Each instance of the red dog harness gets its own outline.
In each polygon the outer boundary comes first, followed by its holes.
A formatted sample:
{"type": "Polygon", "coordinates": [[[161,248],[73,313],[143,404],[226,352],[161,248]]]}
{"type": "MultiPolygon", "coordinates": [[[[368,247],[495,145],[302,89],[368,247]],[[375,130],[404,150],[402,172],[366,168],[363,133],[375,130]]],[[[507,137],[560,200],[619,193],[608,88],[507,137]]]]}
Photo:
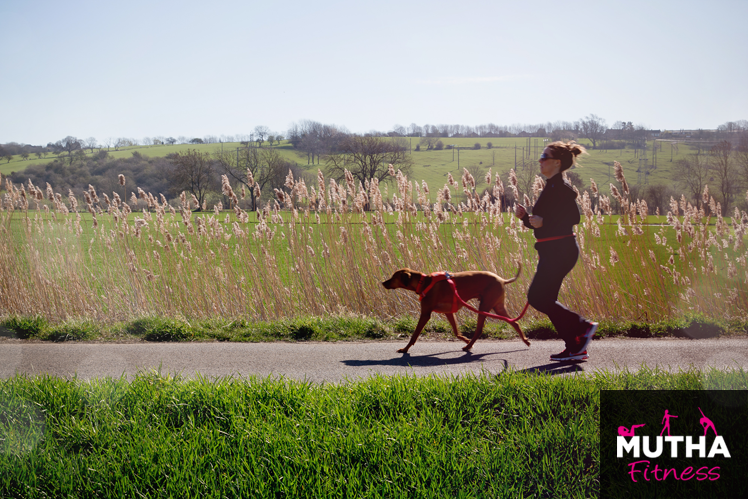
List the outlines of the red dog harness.
{"type": "Polygon", "coordinates": [[[422,292],[420,289],[424,283],[424,279],[420,280],[416,293],[420,295],[419,300],[422,301],[425,296],[438,281],[448,280],[453,287],[454,295],[452,309],[449,313],[455,313],[460,307],[460,300],[450,273],[445,271],[441,272],[436,272],[429,275],[431,282],[422,292]]]}
{"type": "Polygon", "coordinates": [[[421,291],[425,279],[421,280],[415,292],[420,296],[419,300],[423,300],[425,296],[437,282],[445,280],[451,285],[453,292],[453,304],[450,313],[454,314],[463,306],[478,314],[497,319],[510,323],[513,327],[517,328],[516,322],[524,316],[529,306],[529,302],[527,302],[523,310],[516,318],[512,318],[477,310],[462,299],[457,292],[456,285],[449,272],[436,272],[429,275],[431,282],[425,289],[421,291]]]}

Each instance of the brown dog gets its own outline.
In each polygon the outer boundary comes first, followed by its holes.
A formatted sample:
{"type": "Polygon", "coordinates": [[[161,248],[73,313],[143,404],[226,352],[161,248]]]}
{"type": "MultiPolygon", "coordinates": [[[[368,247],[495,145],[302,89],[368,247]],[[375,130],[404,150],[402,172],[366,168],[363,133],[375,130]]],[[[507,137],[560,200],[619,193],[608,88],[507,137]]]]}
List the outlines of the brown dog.
{"type": "MultiPolygon", "coordinates": [[[[462,350],[469,351],[482,333],[486,317],[479,314],[475,333],[470,340],[459,333],[453,313],[463,307],[455,304],[452,286],[445,280],[436,282],[429,288],[434,277],[405,268],[396,271],[390,279],[381,284],[387,289],[395,289],[402,288],[418,293],[426,292],[421,301],[421,316],[408,344],[397,352],[407,353],[416,341],[431,316],[432,312],[445,313],[456,337],[468,344],[462,350]]],[[[505,305],[505,290],[504,285],[516,281],[522,271],[520,262],[517,274],[514,278],[506,280],[493,273],[484,271],[467,271],[450,274],[455,284],[459,296],[466,302],[474,298],[479,298],[479,311],[488,312],[492,310],[499,315],[508,317],[505,305]]],[[[526,345],[531,345],[517,324],[511,323],[526,345]]]]}

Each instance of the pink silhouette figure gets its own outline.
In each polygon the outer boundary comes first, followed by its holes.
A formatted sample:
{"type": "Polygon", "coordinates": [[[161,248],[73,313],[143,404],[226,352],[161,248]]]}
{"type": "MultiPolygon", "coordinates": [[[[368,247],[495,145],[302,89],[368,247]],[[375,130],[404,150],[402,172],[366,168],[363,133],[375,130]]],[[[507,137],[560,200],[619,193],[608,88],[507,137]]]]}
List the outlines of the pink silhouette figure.
{"type": "Polygon", "coordinates": [[[712,421],[704,415],[703,411],[702,411],[699,406],[699,409],[702,415],[702,418],[700,418],[700,423],[704,429],[704,436],[706,436],[708,429],[711,428],[716,436],[717,436],[716,428],[715,427],[712,421]]]}
{"type": "Polygon", "coordinates": [[[666,408],[664,416],[662,421],[664,424],[663,430],[662,430],[660,435],[661,435],[667,430],[668,436],[672,435],[670,433],[670,419],[673,418],[678,418],[678,416],[673,415],[669,414],[668,410],[666,408]]]}
{"type": "Polygon", "coordinates": [[[618,428],[618,432],[619,436],[628,437],[636,436],[635,435],[635,429],[639,427],[644,427],[645,425],[646,424],[642,424],[638,425],[632,425],[631,429],[630,430],[628,429],[624,426],[619,426],[618,428]]]}

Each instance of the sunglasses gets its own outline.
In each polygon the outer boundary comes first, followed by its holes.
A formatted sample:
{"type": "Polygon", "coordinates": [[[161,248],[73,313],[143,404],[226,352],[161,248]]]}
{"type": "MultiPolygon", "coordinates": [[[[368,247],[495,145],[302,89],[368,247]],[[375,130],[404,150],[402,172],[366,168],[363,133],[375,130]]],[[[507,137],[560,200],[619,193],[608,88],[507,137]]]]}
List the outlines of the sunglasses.
{"type": "Polygon", "coordinates": [[[542,153],[539,158],[539,160],[555,159],[549,155],[545,153],[542,153]]]}

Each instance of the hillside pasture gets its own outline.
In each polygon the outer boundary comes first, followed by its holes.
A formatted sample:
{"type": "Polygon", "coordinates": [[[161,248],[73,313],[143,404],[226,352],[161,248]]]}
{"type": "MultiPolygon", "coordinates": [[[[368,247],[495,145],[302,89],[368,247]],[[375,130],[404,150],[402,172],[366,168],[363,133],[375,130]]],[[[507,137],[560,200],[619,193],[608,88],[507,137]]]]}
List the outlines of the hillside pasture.
{"type": "MultiPolygon", "coordinates": [[[[482,177],[491,169],[492,173],[499,173],[505,178],[511,168],[523,169],[537,167],[537,159],[549,139],[539,138],[441,138],[445,148],[441,150],[427,150],[424,144],[419,152],[415,150],[420,138],[404,138],[410,149],[413,166],[411,179],[420,183],[424,181],[433,188],[444,186],[450,173],[455,177],[461,176],[464,168],[484,173],[475,176],[477,189],[487,187],[482,177]],[[476,143],[480,144],[480,149],[474,149],[476,143]],[[447,149],[452,144],[455,149],[447,149]],[[488,148],[489,141],[493,146],[488,148]]],[[[684,143],[679,143],[676,149],[672,149],[671,141],[647,141],[647,164],[651,167],[655,162],[655,147],[657,167],[646,169],[648,176],[639,171],[643,163],[643,151],[628,148],[611,150],[599,149],[589,149],[589,154],[579,158],[580,167],[573,170],[581,176],[585,189],[590,187],[590,178],[596,179],[601,193],[610,194],[609,184],[614,183],[613,164],[617,160],[622,166],[631,186],[639,185],[672,184],[673,166],[677,161],[696,151],[684,143]]],[[[218,150],[231,151],[244,146],[239,143],[221,143],[217,144],[184,144],[129,147],[106,151],[114,158],[127,158],[136,153],[153,157],[164,157],[168,155],[193,149],[203,152],[212,152],[218,150]]],[[[283,141],[274,147],[285,160],[297,164],[314,176],[318,169],[325,169],[324,157],[311,163],[307,154],[297,150],[287,141],[283,141]]],[[[23,170],[33,164],[47,164],[57,157],[50,154],[47,158],[23,160],[19,155],[9,162],[0,162],[0,172],[4,175],[23,170]]],[[[580,143],[589,147],[589,141],[581,138],[580,143]]]]}

